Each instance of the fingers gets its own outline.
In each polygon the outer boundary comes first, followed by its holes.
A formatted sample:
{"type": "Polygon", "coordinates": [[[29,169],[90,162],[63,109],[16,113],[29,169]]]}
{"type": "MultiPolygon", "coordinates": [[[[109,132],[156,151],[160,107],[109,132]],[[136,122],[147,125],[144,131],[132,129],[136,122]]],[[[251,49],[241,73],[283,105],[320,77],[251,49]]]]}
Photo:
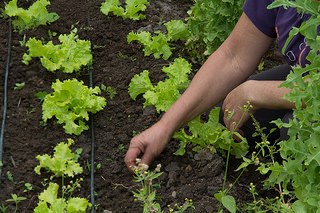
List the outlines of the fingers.
{"type": "Polygon", "coordinates": [[[125,158],[125,162],[127,166],[128,169],[131,170],[133,166],[136,166],[136,159],[144,152],[144,148],[143,144],[138,142],[139,141],[132,140],[130,144],[127,152],[125,158]]]}

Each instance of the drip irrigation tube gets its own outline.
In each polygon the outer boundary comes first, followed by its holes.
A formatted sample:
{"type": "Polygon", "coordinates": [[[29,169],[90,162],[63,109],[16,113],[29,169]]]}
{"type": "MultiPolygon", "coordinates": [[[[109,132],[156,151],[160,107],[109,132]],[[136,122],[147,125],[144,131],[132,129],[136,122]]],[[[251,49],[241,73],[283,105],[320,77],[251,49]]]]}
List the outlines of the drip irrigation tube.
{"type": "Polygon", "coordinates": [[[0,137],[0,180],[0,185],[1,183],[2,171],[3,153],[4,137],[5,125],[6,121],[7,103],[7,90],[8,80],[9,70],[11,58],[11,49],[12,33],[12,29],[11,20],[9,20],[9,24],[8,41],[8,52],[5,70],[4,82],[4,86],[3,105],[3,109],[1,126],[0,137]]]}
{"type": "MultiPolygon", "coordinates": [[[[94,123],[93,114],[90,114],[90,120],[91,138],[91,159],[90,178],[90,194],[92,207],[91,209],[91,213],[94,213],[95,211],[95,205],[94,180],[95,163],[94,158],[95,160],[95,140],[94,127],[94,123]]],[[[93,85],[93,80],[92,73],[92,69],[89,68],[89,85],[92,89],[93,85]]]]}

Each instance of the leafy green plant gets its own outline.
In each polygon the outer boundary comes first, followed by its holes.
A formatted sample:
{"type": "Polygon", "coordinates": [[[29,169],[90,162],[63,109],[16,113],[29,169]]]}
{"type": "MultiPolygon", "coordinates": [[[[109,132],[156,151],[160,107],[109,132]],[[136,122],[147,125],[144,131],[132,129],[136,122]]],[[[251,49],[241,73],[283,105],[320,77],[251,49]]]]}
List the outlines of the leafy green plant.
{"type": "Polygon", "coordinates": [[[58,212],[79,213],[85,213],[91,206],[87,199],[83,198],[76,197],[72,197],[67,200],[64,198],[58,198],[58,195],[59,185],[55,183],[50,182],[48,188],[42,192],[39,196],[39,202],[37,206],[34,210],[35,213],[52,212],[58,212]]]}
{"type": "Polygon", "coordinates": [[[163,33],[159,31],[155,32],[156,35],[152,36],[150,32],[144,31],[138,32],[140,33],[131,32],[128,34],[127,39],[128,43],[130,43],[133,41],[138,41],[143,45],[144,49],[143,49],[145,56],[150,56],[152,53],[154,56],[154,58],[158,59],[162,57],[165,61],[166,60],[172,55],[172,51],[170,46],[169,46],[167,38],[163,33]]]}
{"type": "Polygon", "coordinates": [[[20,82],[22,83],[15,83],[14,90],[20,90],[24,88],[25,86],[25,82],[20,82]]]}
{"type": "Polygon", "coordinates": [[[46,95],[42,105],[43,112],[42,113],[42,118],[45,122],[53,117],[57,119],[59,124],[64,124],[64,129],[67,134],[72,134],[79,135],[83,131],[89,128],[85,122],[89,120],[89,113],[96,113],[101,110],[106,106],[106,101],[104,97],[97,96],[101,92],[99,87],[89,88],[83,84],[83,82],[76,79],[71,79],[61,82],[58,78],[55,83],[52,84],[53,93],[46,95]]]}
{"type": "Polygon", "coordinates": [[[11,199],[8,199],[5,201],[10,202],[14,202],[15,204],[15,208],[14,212],[17,212],[18,208],[18,204],[22,201],[28,199],[25,197],[19,196],[16,194],[11,194],[11,199]]]}
{"type": "Polygon", "coordinates": [[[166,80],[158,82],[156,86],[153,85],[149,77],[149,71],[145,70],[139,74],[135,75],[131,80],[129,87],[129,92],[131,99],[135,100],[138,95],[143,94],[143,98],[145,99],[144,107],[149,106],[155,106],[157,112],[166,111],[178,98],[181,94],[182,91],[186,88],[189,83],[188,75],[191,71],[191,65],[185,59],[181,58],[176,58],[174,62],[167,67],[163,67],[162,71],[167,74],[168,78],[166,80]]]}
{"type": "Polygon", "coordinates": [[[102,2],[100,9],[103,14],[107,15],[111,12],[116,16],[122,17],[123,19],[140,20],[144,19],[147,17],[145,15],[140,13],[146,10],[149,3],[148,0],[126,0],[125,2],[126,6],[122,8],[120,1],[118,0],[106,0],[103,4],[102,2]]]}
{"type": "Polygon", "coordinates": [[[235,25],[242,12],[241,6],[243,5],[244,0],[227,0],[223,1],[219,0],[196,0],[194,5],[192,7],[188,12],[189,16],[187,19],[187,23],[189,31],[189,37],[187,41],[186,45],[189,50],[191,55],[198,61],[202,61],[215,50],[216,50],[227,37],[231,32],[235,25]]]}
{"type": "Polygon", "coordinates": [[[47,94],[48,96],[48,93],[44,91],[40,91],[36,93],[35,96],[40,102],[43,102],[46,96],[47,94]]]}
{"type": "Polygon", "coordinates": [[[54,153],[52,157],[51,156],[47,154],[41,155],[37,155],[36,157],[39,162],[39,165],[34,168],[35,172],[40,175],[41,173],[41,169],[44,169],[48,171],[53,173],[55,177],[73,177],[77,174],[81,174],[83,171],[82,167],[80,165],[77,161],[78,155],[72,152],[70,148],[70,146],[75,142],[71,139],[68,139],[67,143],[63,142],[58,143],[56,147],[54,149],[54,153]]]}
{"type": "Polygon", "coordinates": [[[1,204],[0,207],[0,212],[2,213],[6,213],[8,208],[8,206],[6,206],[3,204],[1,204]]]}
{"type": "Polygon", "coordinates": [[[24,184],[25,190],[24,188],[23,192],[29,192],[33,190],[33,188],[32,184],[28,183],[26,183],[24,184]]]}
{"type": "Polygon", "coordinates": [[[164,24],[165,28],[166,26],[167,33],[167,37],[169,41],[186,40],[188,39],[189,35],[189,30],[187,25],[184,21],[180,20],[172,20],[165,23],[164,24]]]}
{"type": "Polygon", "coordinates": [[[75,180],[77,181],[70,180],[69,184],[65,186],[65,178],[68,177],[74,177],[74,176],[82,173],[83,169],[78,162],[80,155],[79,151],[73,152],[69,147],[75,142],[71,139],[68,139],[66,143],[62,142],[58,143],[55,147],[53,156],[49,156],[48,154],[40,155],[35,156],[39,161],[39,165],[34,168],[35,172],[40,175],[41,173],[41,169],[44,169],[52,173],[51,180],[54,177],[61,177],[61,198],[58,197],[59,185],[53,182],[49,182],[48,188],[42,192],[39,196],[39,201],[37,206],[34,210],[35,213],[52,212],[85,213],[87,209],[91,207],[91,205],[87,199],[83,198],[75,197],[71,197],[76,188],[81,188],[80,182],[82,178],[75,180]]]}
{"type": "Polygon", "coordinates": [[[153,36],[150,32],[144,31],[138,32],[140,33],[131,32],[128,34],[127,39],[128,43],[131,43],[133,41],[139,41],[143,45],[144,49],[143,49],[145,56],[149,56],[152,54],[157,59],[162,58],[166,61],[172,54],[172,47],[170,47],[170,42],[178,40],[184,40],[189,36],[188,30],[186,25],[183,21],[179,20],[172,20],[165,23],[167,31],[167,35],[160,31],[156,31],[153,36]]]}
{"type": "Polygon", "coordinates": [[[11,0],[10,2],[6,4],[4,12],[7,16],[12,17],[12,23],[15,29],[16,29],[21,33],[22,31],[35,28],[41,25],[46,25],[55,21],[59,18],[58,14],[54,13],[49,13],[46,8],[46,7],[51,4],[49,0],[38,0],[33,3],[27,10],[19,7],[17,5],[17,1],[19,0],[11,0]]]}
{"type": "Polygon", "coordinates": [[[293,28],[283,49],[285,50],[287,45],[296,34],[301,33],[305,38],[306,44],[310,47],[310,51],[306,58],[310,63],[303,67],[298,65],[291,68],[294,70],[288,75],[287,80],[281,85],[291,89],[291,92],[284,97],[295,104],[295,108],[293,111],[293,117],[287,124],[278,119],[275,123],[280,127],[284,127],[288,128],[289,140],[279,142],[280,148],[280,153],[283,160],[281,164],[275,166],[270,168],[271,173],[268,179],[267,184],[271,186],[275,184],[283,185],[284,191],[292,192],[296,198],[291,208],[296,212],[317,212],[320,208],[320,181],[319,177],[320,161],[320,148],[319,144],[320,138],[319,124],[320,118],[319,110],[320,104],[319,85],[320,72],[320,56],[319,52],[320,48],[319,37],[320,3],[317,1],[308,1],[298,0],[294,1],[288,0],[276,0],[269,7],[271,8],[280,6],[296,8],[300,13],[306,13],[311,16],[308,20],[301,24],[300,28],[293,28]]]}
{"type": "Polygon", "coordinates": [[[59,70],[65,73],[72,73],[79,70],[83,66],[89,65],[92,61],[91,46],[91,42],[86,40],[82,40],[78,38],[77,34],[77,29],[73,29],[69,35],[64,34],[59,36],[58,38],[61,44],[55,45],[50,40],[47,44],[43,44],[41,40],[37,40],[36,38],[31,38],[25,43],[28,48],[28,53],[23,54],[23,63],[28,65],[32,59],[32,58],[36,57],[40,59],[42,65],[49,71],[54,72],[59,70]]]}
{"type": "Polygon", "coordinates": [[[115,88],[110,86],[106,86],[105,84],[101,84],[100,87],[101,90],[107,93],[110,99],[112,100],[117,94],[116,90],[115,88]]]}
{"type": "Polygon", "coordinates": [[[211,153],[215,153],[218,151],[226,150],[226,151],[230,150],[233,155],[240,157],[246,154],[248,150],[248,145],[246,139],[242,137],[238,133],[229,131],[226,127],[219,123],[219,115],[220,109],[216,108],[210,111],[209,118],[208,122],[203,122],[199,116],[188,123],[187,126],[188,132],[183,128],[181,129],[173,135],[173,139],[174,138],[180,141],[179,148],[175,153],[177,155],[184,155],[186,150],[187,144],[192,144],[193,150],[197,152],[203,149],[209,149],[211,153]],[[233,137],[235,133],[239,139],[240,137],[242,141],[235,142],[233,137]]]}
{"type": "Polygon", "coordinates": [[[8,171],[7,170],[6,175],[7,179],[12,183],[14,182],[14,180],[12,172],[8,171]]]}

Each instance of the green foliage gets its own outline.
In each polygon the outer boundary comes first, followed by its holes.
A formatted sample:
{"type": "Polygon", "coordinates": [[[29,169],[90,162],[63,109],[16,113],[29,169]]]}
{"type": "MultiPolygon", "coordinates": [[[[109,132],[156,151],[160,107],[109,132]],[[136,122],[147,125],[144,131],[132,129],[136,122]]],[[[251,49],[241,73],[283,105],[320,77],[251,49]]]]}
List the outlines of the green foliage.
{"type": "Polygon", "coordinates": [[[226,193],[222,191],[220,192],[215,194],[214,197],[231,213],[236,213],[237,208],[235,199],[231,196],[226,194],[226,193]]]}
{"type": "Polygon", "coordinates": [[[146,10],[148,4],[149,4],[148,0],[127,0],[125,1],[126,5],[125,7],[122,7],[120,1],[118,0],[106,0],[103,4],[102,2],[100,9],[103,14],[107,15],[111,12],[116,16],[122,17],[124,19],[141,20],[146,18],[147,17],[139,12],[141,12],[146,10]]]}
{"type": "MultiPolygon", "coordinates": [[[[135,200],[141,203],[143,207],[143,213],[147,213],[154,212],[160,213],[165,212],[161,208],[160,204],[157,202],[156,189],[159,188],[159,184],[153,183],[163,174],[160,172],[161,164],[158,164],[156,168],[152,171],[148,170],[148,166],[140,163],[141,159],[136,159],[138,165],[132,168],[134,175],[134,181],[138,183],[140,188],[132,193],[134,194],[135,200]]],[[[173,209],[169,204],[169,212],[180,213],[184,212],[189,209],[194,209],[193,203],[191,199],[186,198],[184,204],[179,206],[177,205],[173,209]]]]}
{"type": "Polygon", "coordinates": [[[180,96],[182,91],[186,88],[189,83],[188,75],[191,71],[191,66],[185,59],[181,58],[176,58],[174,62],[167,67],[163,67],[162,71],[167,74],[168,78],[166,80],[158,82],[158,85],[153,86],[149,77],[149,71],[145,70],[139,74],[135,75],[131,80],[129,87],[129,92],[131,99],[135,100],[138,95],[143,94],[143,98],[145,99],[144,107],[149,106],[155,106],[158,113],[162,111],[166,111],[180,96]]]}
{"type": "Polygon", "coordinates": [[[239,137],[243,139],[241,142],[235,142],[233,138],[233,133],[228,130],[223,125],[219,123],[219,108],[214,108],[210,113],[208,122],[202,122],[199,116],[188,123],[188,132],[182,129],[174,134],[173,138],[178,139],[180,142],[179,149],[174,154],[180,155],[184,155],[187,144],[190,143],[194,146],[193,150],[197,152],[203,149],[209,149],[212,153],[216,153],[218,148],[220,150],[229,150],[231,146],[231,153],[239,157],[243,156],[247,152],[248,148],[246,140],[242,137],[239,137]]]}
{"type": "Polygon", "coordinates": [[[18,204],[22,201],[28,199],[25,197],[19,196],[16,194],[11,194],[11,199],[7,199],[6,201],[9,202],[14,202],[15,204],[15,211],[13,212],[17,212],[18,208],[18,204]]]}
{"type": "Polygon", "coordinates": [[[68,177],[72,177],[77,174],[81,174],[83,171],[83,169],[77,161],[77,154],[73,153],[70,147],[74,142],[72,139],[68,139],[68,143],[60,142],[54,149],[54,153],[52,157],[47,154],[41,155],[37,155],[37,157],[36,157],[40,164],[36,167],[35,166],[35,171],[37,174],[41,174],[41,170],[42,168],[53,173],[55,177],[62,177],[66,176],[68,177]]]}
{"type": "Polygon", "coordinates": [[[89,120],[89,113],[95,113],[103,109],[106,105],[106,101],[104,97],[97,96],[101,92],[99,87],[89,88],[83,84],[83,82],[76,79],[66,80],[62,82],[58,79],[52,84],[52,88],[54,92],[45,96],[42,106],[43,111],[42,113],[42,117],[45,122],[53,117],[57,119],[59,124],[64,124],[64,129],[67,134],[72,134],[79,135],[83,131],[89,128],[85,122],[89,120]]]}
{"type": "Polygon", "coordinates": [[[293,119],[286,124],[279,120],[276,122],[279,127],[288,127],[289,140],[280,142],[280,153],[283,160],[282,164],[271,167],[271,174],[267,182],[269,185],[276,184],[281,184],[287,192],[292,188],[297,200],[293,203],[292,207],[295,212],[319,212],[320,206],[320,148],[319,144],[320,138],[320,130],[319,126],[320,118],[319,110],[320,104],[320,96],[319,92],[320,84],[319,80],[320,76],[320,57],[319,53],[320,47],[320,37],[318,34],[318,27],[320,20],[320,6],[319,2],[310,0],[306,1],[300,0],[293,1],[285,0],[277,0],[269,7],[276,7],[281,6],[297,8],[299,12],[304,12],[308,13],[312,16],[298,28],[295,28],[291,31],[287,45],[295,34],[300,33],[305,36],[307,45],[310,46],[311,50],[307,57],[310,63],[304,67],[298,66],[293,67],[293,70],[282,85],[283,86],[291,89],[291,91],[285,98],[290,101],[295,103],[295,108],[293,114],[293,119]]]}
{"type": "Polygon", "coordinates": [[[189,36],[189,31],[186,23],[185,23],[181,20],[172,20],[168,22],[167,21],[164,25],[166,26],[168,40],[170,41],[183,40],[187,40],[187,39],[189,36]]]}
{"type": "Polygon", "coordinates": [[[231,32],[240,16],[242,12],[241,6],[243,5],[244,0],[195,0],[195,3],[192,7],[188,12],[189,16],[187,20],[188,28],[190,32],[190,36],[187,42],[187,47],[194,58],[198,60],[203,61],[207,55],[209,55],[220,46],[222,42],[226,39],[231,32]]]}
{"type": "Polygon", "coordinates": [[[70,198],[67,200],[64,198],[58,198],[58,195],[59,185],[55,183],[50,182],[48,188],[42,192],[39,196],[39,200],[40,200],[37,206],[34,210],[35,213],[41,213],[45,212],[52,213],[61,213],[65,212],[72,213],[85,213],[87,209],[92,206],[91,205],[86,198],[82,198],[74,197],[70,198]]]}
{"type": "Polygon", "coordinates": [[[59,41],[62,43],[55,46],[51,40],[47,44],[43,44],[41,40],[37,40],[36,38],[31,38],[25,43],[28,48],[28,53],[23,54],[23,63],[28,65],[32,58],[37,57],[40,59],[42,65],[49,71],[54,72],[57,70],[67,73],[71,73],[79,70],[83,66],[90,64],[92,61],[91,46],[91,42],[84,40],[80,40],[77,35],[77,29],[73,29],[69,35],[64,34],[59,36],[59,41]]]}
{"type": "Polygon", "coordinates": [[[133,41],[139,41],[144,47],[143,51],[144,51],[145,56],[150,56],[152,53],[157,60],[161,57],[165,60],[167,60],[172,54],[171,48],[168,43],[167,37],[161,32],[160,31],[154,32],[157,34],[153,36],[152,36],[150,32],[143,31],[138,33],[131,32],[128,34],[127,39],[128,43],[130,43],[133,41]]]}
{"type": "Polygon", "coordinates": [[[24,88],[25,86],[25,82],[17,83],[19,82],[15,83],[14,90],[20,90],[24,88]]]}
{"type": "Polygon", "coordinates": [[[0,204],[0,212],[2,213],[6,213],[8,208],[8,206],[3,205],[5,204],[0,204]]]}
{"type": "Polygon", "coordinates": [[[26,10],[17,6],[17,1],[19,0],[11,0],[5,7],[4,13],[13,19],[12,23],[15,29],[17,29],[20,33],[25,30],[35,28],[41,25],[46,25],[55,21],[59,18],[58,14],[54,13],[48,13],[46,7],[51,4],[49,0],[38,0],[35,2],[26,10]]]}
{"type": "Polygon", "coordinates": [[[143,49],[145,56],[150,56],[152,53],[156,59],[162,58],[166,61],[172,54],[172,49],[170,46],[170,42],[178,40],[186,40],[189,34],[187,26],[183,21],[179,20],[172,20],[165,23],[167,31],[167,35],[160,31],[156,31],[154,36],[150,32],[144,31],[138,32],[140,33],[131,32],[128,34],[127,39],[128,43],[131,43],[133,41],[138,41],[143,45],[144,49],[143,49]]]}

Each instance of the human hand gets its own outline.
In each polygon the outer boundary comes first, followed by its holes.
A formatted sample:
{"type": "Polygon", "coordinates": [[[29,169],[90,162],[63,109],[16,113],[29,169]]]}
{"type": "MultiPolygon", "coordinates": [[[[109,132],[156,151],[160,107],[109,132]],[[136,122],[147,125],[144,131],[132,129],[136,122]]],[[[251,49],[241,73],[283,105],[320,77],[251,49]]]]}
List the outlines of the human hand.
{"type": "Polygon", "coordinates": [[[251,91],[255,89],[251,86],[251,81],[246,81],[231,91],[226,97],[223,104],[222,109],[224,113],[224,122],[227,128],[231,131],[236,131],[241,133],[240,129],[245,122],[249,119],[250,115],[250,113],[253,113],[255,109],[251,104],[251,100],[253,99],[251,91]]]}
{"type": "Polygon", "coordinates": [[[136,159],[142,155],[141,160],[142,164],[150,165],[153,161],[164,149],[170,138],[170,133],[158,122],[138,135],[132,138],[128,149],[125,158],[125,162],[129,170],[131,170],[133,166],[136,166],[136,159]]]}

